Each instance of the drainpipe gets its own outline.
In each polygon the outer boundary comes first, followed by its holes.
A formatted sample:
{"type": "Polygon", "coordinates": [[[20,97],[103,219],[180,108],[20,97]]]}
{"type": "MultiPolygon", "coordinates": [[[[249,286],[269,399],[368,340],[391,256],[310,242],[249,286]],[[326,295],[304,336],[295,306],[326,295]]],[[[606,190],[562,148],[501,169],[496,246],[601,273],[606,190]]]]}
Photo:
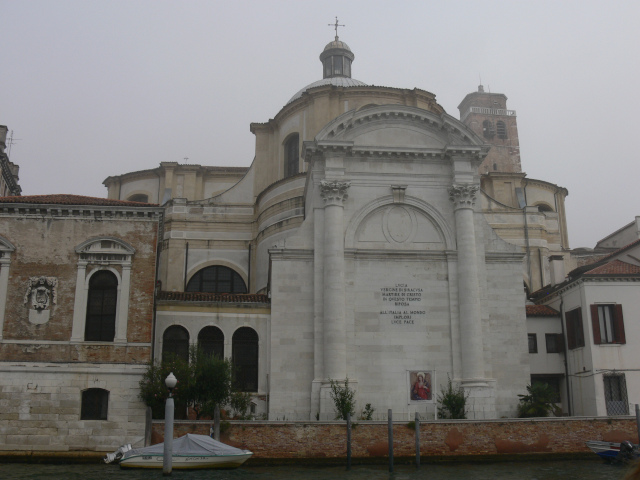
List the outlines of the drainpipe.
{"type": "Polygon", "coordinates": [[[523,188],[524,195],[525,201],[525,205],[522,210],[524,219],[524,226],[525,242],[527,258],[527,271],[530,283],[529,285],[530,291],[534,291],[533,285],[533,281],[531,269],[530,245],[528,229],[528,223],[526,211],[527,206],[528,202],[527,203],[526,188],[527,185],[525,181],[523,188]]]}
{"type": "Polygon", "coordinates": [[[188,262],[189,248],[189,244],[187,241],[186,243],[185,257],[184,270],[183,291],[184,292],[186,292],[187,286],[187,272],[188,262]]]}
{"type": "Polygon", "coordinates": [[[249,243],[248,250],[248,273],[247,280],[248,278],[247,285],[247,293],[251,293],[251,263],[252,245],[253,244],[249,243]]]}
{"type": "Polygon", "coordinates": [[[164,209],[159,214],[157,236],[155,267],[155,280],[153,296],[152,319],[151,346],[151,361],[154,363],[155,359],[156,325],[157,321],[157,298],[159,293],[160,281],[159,277],[160,263],[160,258],[164,233],[164,209]]]}

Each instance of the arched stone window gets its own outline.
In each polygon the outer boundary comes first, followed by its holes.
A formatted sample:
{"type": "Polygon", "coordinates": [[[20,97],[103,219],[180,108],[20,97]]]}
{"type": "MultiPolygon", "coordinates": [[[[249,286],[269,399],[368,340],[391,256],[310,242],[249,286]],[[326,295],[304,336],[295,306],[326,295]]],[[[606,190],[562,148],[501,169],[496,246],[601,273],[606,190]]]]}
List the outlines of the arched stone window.
{"type": "Polygon", "coordinates": [[[554,212],[553,208],[546,204],[538,204],[537,207],[539,212],[554,212]]]}
{"type": "Polygon", "coordinates": [[[506,139],[507,137],[507,129],[505,123],[502,121],[497,121],[496,127],[498,137],[502,139],[506,139]]]}
{"type": "Polygon", "coordinates": [[[118,289],[118,280],[114,274],[107,270],[100,270],[91,276],[89,283],[85,329],[85,341],[100,341],[113,342],[115,335],[118,289]]]}
{"type": "Polygon", "coordinates": [[[235,331],[232,340],[232,361],[234,368],[234,386],[238,391],[247,392],[258,392],[258,335],[255,330],[249,327],[242,327],[235,331]]]}
{"type": "Polygon", "coordinates": [[[494,126],[492,122],[488,120],[484,120],[483,123],[483,136],[486,138],[493,138],[495,134],[494,126]]]}
{"type": "Polygon", "coordinates": [[[171,360],[172,357],[177,357],[187,361],[189,360],[189,333],[184,327],[178,326],[171,326],[166,329],[163,335],[162,360],[164,362],[171,360]]]}
{"type": "Polygon", "coordinates": [[[299,155],[300,151],[299,146],[299,136],[297,133],[288,137],[285,143],[284,153],[285,163],[285,168],[284,174],[285,178],[295,175],[299,172],[299,155]]]}
{"type": "Polygon", "coordinates": [[[220,328],[213,326],[208,326],[199,331],[198,338],[198,346],[205,354],[214,356],[221,359],[224,358],[224,335],[220,328]]]}
{"type": "Polygon", "coordinates": [[[230,268],[223,266],[211,266],[202,269],[192,276],[187,285],[186,292],[225,293],[247,293],[246,286],[241,276],[236,272],[230,268]]]}
{"type": "Polygon", "coordinates": [[[136,202],[148,203],[148,195],[144,194],[135,194],[130,196],[127,200],[129,201],[136,202]]]}
{"type": "Polygon", "coordinates": [[[116,280],[115,332],[110,341],[117,343],[127,343],[127,326],[131,280],[131,264],[135,249],[124,241],[114,237],[98,237],[86,241],[75,248],[79,257],[77,271],[73,321],[71,341],[76,343],[87,339],[87,331],[94,331],[87,326],[89,312],[95,312],[96,310],[91,310],[89,303],[89,293],[92,281],[98,282],[92,278],[100,273],[100,277],[105,278],[100,272],[111,272],[116,280]]]}
{"type": "Polygon", "coordinates": [[[82,392],[81,409],[81,414],[80,416],[81,420],[107,420],[108,414],[108,409],[109,391],[98,388],[90,388],[82,392]]]}

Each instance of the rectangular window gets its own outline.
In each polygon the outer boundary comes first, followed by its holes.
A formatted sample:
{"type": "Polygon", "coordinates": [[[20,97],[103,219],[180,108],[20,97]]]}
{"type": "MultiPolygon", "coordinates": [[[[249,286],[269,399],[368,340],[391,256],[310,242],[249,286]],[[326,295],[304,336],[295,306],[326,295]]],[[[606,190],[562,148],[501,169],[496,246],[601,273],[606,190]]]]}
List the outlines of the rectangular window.
{"type": "Polygon", "coordinates": [[[81,405],[81,420],[107,420],[108,408],[109,393],[107,390],[96,388],[91,388],[82,392],[81,405]]]}
{"type": "Polygon", "coordinates": [[[531,384],[538,383],[542,383],[547,385],[554,391],[554,397],[550,400],[554,403],[561,403],[561,381],[563,377],[559,375],[531,375],[531,384]]]}
{"type": "Polygon", "coordinates": [[[535,333],[533,334],[528,334],[528,341],[529,353],[538,353],[537,342],[537,337],[535,333]]]}
{"type": "Polygon", "coordinates": [[[575,349],[580,347],[584,347],[584,335],[582,319],[581,308],[577,308],[565,313],[568,349],[575,349]]]}
{"type": "Polygon", "coordinates": [[[594,344],[624,344],[626,341],[622,311],[622,306],[617,304],[599,304],[595,305],[591,305],[591,310],[594,344]]]}
{"type": "Polygon", "coordinates": [[[545,334],[545,338],[546,348],[547,353],[561,353],[564,351],[564,347],[563,336],[560,334],[545,334]]]}
{"type": "Polygon", "coordinates": [[[605,402],[606,402],[607,415],[629,415],[625,374],[610,374],[603,377],[604,383],[605,402]]]}

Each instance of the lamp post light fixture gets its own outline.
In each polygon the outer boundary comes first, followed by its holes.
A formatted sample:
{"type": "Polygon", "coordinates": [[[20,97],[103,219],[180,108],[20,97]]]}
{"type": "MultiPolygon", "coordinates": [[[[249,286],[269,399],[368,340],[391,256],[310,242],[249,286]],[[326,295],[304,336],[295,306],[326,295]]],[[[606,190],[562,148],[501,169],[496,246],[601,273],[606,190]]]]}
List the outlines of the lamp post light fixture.
{"type": "Polygon", "coordinates": [[[165,410],[165,427],[164,440],[163,463],[163,476],[170,476],[172,469],[173,437],[174,405],[174,401],[172,396],[172,392],[178,382],[172,371],[165,380],[165,384],[169,391],[169,395],[166,401],[165,410]]]}

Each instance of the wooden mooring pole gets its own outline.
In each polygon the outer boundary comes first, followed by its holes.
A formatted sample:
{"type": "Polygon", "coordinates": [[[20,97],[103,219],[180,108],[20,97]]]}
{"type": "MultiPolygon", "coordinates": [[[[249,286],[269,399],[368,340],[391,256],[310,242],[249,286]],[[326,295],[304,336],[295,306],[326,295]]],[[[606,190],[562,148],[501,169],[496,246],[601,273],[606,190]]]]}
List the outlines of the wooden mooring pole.
{"type": "Polygon", "coordinates": [[[636,428],[638,431],[638,442],[640,442],[640,404],[639,406],[636,402],[636,428]]]}
{"type": "Polygon", "coordinates": [[[415,438],[416,460],[416,467],[419,468],[420,466],[420,420],[418,412],[415,412],[415,438]]]}
{"type": "Polygon", "coordinates": [[[347,424],[347,470],[348,472],[351,468],[351,414],[347,412],[347,420],[346,418],[347,424]]]}
{"type": "Polygon", "coordinates": [[[393,431],[392,414],[392,410],[388,408],[388,440],[389,468],[389,472],[393,472],[393,431]]]}

